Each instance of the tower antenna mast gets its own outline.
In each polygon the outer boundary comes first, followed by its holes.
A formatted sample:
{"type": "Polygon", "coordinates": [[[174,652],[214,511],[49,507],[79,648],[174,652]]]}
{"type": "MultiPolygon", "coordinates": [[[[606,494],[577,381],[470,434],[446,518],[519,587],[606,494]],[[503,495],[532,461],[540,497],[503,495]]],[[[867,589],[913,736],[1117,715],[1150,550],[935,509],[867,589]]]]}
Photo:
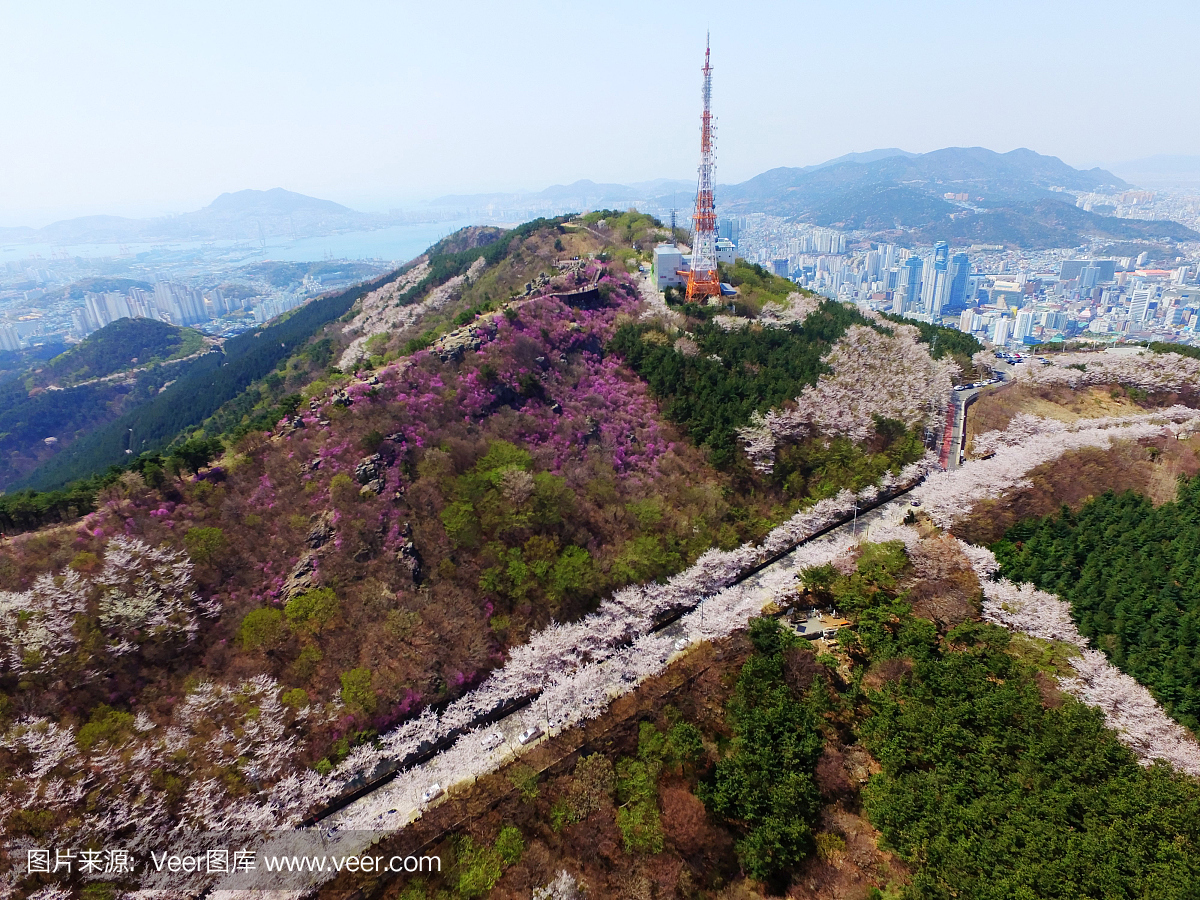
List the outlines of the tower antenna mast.
{"type": "Polygon", "coordinates": [[[716,256],[716,219],[713,189],[714,149],[711,107],[711,73],[709,40],[706,35],[706,50],[703,70],[701,137],[701,158],[698,170],[698,185],[693,222],[692,263],[688,275],[686,297],[689,302],[697,302],[706,297],[720,296],[721,291],[716,256]]]}

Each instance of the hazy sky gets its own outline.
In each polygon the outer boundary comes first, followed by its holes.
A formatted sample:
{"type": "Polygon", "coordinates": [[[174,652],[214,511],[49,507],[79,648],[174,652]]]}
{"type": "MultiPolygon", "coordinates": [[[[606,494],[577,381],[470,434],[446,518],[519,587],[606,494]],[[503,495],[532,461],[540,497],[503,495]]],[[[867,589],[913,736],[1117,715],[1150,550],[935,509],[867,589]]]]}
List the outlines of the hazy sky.
{"type": "Polygon", "coordinates": [[[1194,58],[1200,32],[1200,2],[950,0],[680,3],[628,2],[388,2],[75,2],[0,0],[0,225],[40,225],[57,218],[94,213],[148,215],[199,208],[223,191],[280,186],[374,211],[446,193],[539,188],[582,178],[626,182],[662,177],[695,177],[700,66],[706,27],[712,30],[715,112],[719,121],[718,182],[738,182],[774,166],[811,164],[851,151],[893,146],[920,152],[952,145],[982,145],[1002,152],[1023,145],[1082,167],[1163,153],[1200,154],[1200,71],[1194,58]]]}

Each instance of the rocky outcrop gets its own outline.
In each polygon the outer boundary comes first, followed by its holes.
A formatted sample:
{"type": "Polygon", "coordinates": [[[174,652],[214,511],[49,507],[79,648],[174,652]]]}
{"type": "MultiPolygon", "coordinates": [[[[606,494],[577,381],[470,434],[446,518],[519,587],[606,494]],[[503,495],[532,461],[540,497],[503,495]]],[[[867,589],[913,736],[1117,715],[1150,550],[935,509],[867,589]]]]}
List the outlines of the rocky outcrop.
{"type": "Polygon", "coordinates": [[[494,226],[468,226],[445,238],[431,249],[438,254],[458,253],[467,250],[479,249],[493,243],[502,237],[504,233],[504,229],[494,226]]]}
{"type": "Polygon", "coordinates": [[[498,331],[497,325],[492,320],[484,320],[477,323],[458,329],[443,336],[433,346],[433,352],[437,353],[443,362],[460,359],[466,352],[478,350],[484,343],[494,339],[498,331]]]}
{"type": "Polygon", "coordinates": [[[306,537],[306,543],[308,547],[314,550],[318,549],[330,541],[335,533],[332,513],[327,511],[315,518],[306,537]]]}
{"type": "Polygon", "coordinates": [[[420,584],[424,579],[423,561],[412,539],[412,530],[409,524],[405,523],[401,530],[401,537],[405,540],[395,555],[400,568],[407,570],[410,574],[414,584],[420,584]]]}
{"type": "Polygon", "coordinates": [[[359,460],[355,468],[355,478],[362,487],[362,492],[369,492],[379,495],[384,489],[387,464],[382,455],[377,453],[359,460]]]}
{"type": "Polygon", "coordinates": [[[304,554],[289,574],[282,587],[282,594],[285,601],[297,595],[312,589],[316,586],[317,557],[315,552],[309,551],[304,554]]]}
{"type": "Polygon", "coordinates": [[[373,335],[391,331],[401,331],[413,325],[424,315],[437,310],[459,298],[465,285],[476,278],[486,264],[481,256],[471,266],[465,275],[455,276],[432,290],[421,302],[402,306],[395,305],[399,296],[419,283],[429,272],[429,264],[423,261],[392,284],[371,293],[363,298],[361,311],[343,331],[356,336],[339,360],[339,367],[345,371],[351,370],[357,362],[367,356],[366,343],[373,335]]]}

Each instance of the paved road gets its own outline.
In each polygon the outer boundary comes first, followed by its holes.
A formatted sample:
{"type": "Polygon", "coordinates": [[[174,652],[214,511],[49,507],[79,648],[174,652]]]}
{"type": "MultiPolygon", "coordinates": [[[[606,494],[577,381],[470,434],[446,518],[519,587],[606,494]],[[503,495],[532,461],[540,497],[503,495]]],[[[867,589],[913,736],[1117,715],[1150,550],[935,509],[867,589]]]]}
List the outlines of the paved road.
{"type": "MultiPolygon", "coordinates": [[[[818,557],[833,557],[852,540],[867,539],[882,526],[898,526],[911,505],[906,494],[863,514],[853,521],[807,541],[751,577],[703,600],[694,611],[647,638],[652,638],[656,649],[669,648],[668,659],[684,651],[675,648],[681,639],[690,644],[731,634],[726,614],[731,607],[745,606],[750,612],[746,619],[780,596],[794,590],[796,575],[818,557]]],[[[322,823],[323,827],[339,828],[373,826],[391,830],[415,818],[423,809],[440,802],[440,798],[426,805],[413,795],[415,784],[423,791],[435,782],[445,791],[458,782],[439,765],[442,755],[410,770],[377,791],[360,798],[322,823]]],[[[529,749],[561,731],[573,712],[569,681],[546,690],[532,705],[511,714],[479,734],[499,734],[503,741],[489,754],[492,771],[529,749]],[[542,730],[545,734],[522,746],[517,737],[532,726],[542,730]]],[[[627,664],[626,656],[618,654],[601,663],[599,667],[621,668],[627,664]]],[[[636,688],[638,681],[624,681],[622,689],[608,692],[613,698],[636,688]]],[[[471,781],[481,773],[467,775],[466,781],[471,781]]],[[[463,739],[481,741],[480,735],[463,739]]]]}
{"type": "MultiPolygon", "coordinates": [[[[964,391],[952,391],[951,401],[954,405],[954,420],[948,469],[957,469],[962,463],[966,446],[965,424],[967,408],[972,398],[978,396],[983,388],[974,388],[964,391]]],[[[1015,366],[1002,361],[997,361],[996,372],[1003,375],[1006,384],[1011,381],[1015,366]]]]}

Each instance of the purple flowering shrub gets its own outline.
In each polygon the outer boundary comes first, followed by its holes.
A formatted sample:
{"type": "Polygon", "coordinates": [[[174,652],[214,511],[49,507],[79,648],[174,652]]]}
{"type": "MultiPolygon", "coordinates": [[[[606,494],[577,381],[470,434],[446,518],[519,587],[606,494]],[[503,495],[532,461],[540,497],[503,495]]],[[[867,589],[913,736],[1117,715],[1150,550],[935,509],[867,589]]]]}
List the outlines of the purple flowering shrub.
{"type": "Polygon", "coordinates": [[[581,277],[602,287],[606,306],[575,310],[548,292],[574,286],[557,284],[494,319],[495,335],[455,360],[422,350],[300,408],[301,424],[281,422],[272,435],[250,433],[221,461],[222,477],[173,478],[156,490],[132,474],[107,491],[98,509],[74,526],[15,537],[0,557],[0,588],[29,589],[41,575],[102,568],[114,537],[193,553],[189,587],[212,613],[180,643],[146,644],[135,667],[110,666],[83,686],[46,681],[34,690],[33,710],[83,720],[97,704],[139,709],[164,726],[190,683],[271,676],[292,699],[302,696],[325,711],[298,721],[297,762],[314,764],[326,755],[336,763],[354,744],[435,702],[470,690],[534,629],[583,614],[615,587],[672,574],[715,544],[732,547],[745,536],[725,499],[728,483],[662,421],[644,383],[604,350],[620,319],[637,308],[637,292],[629,279],[594,268],[581,277]],[[334,593],[318,624],[298,618],[296,599],[324,587],[334,593]],[[344,684],[354,672],[355,693],[347,696],[344,684]]]}

